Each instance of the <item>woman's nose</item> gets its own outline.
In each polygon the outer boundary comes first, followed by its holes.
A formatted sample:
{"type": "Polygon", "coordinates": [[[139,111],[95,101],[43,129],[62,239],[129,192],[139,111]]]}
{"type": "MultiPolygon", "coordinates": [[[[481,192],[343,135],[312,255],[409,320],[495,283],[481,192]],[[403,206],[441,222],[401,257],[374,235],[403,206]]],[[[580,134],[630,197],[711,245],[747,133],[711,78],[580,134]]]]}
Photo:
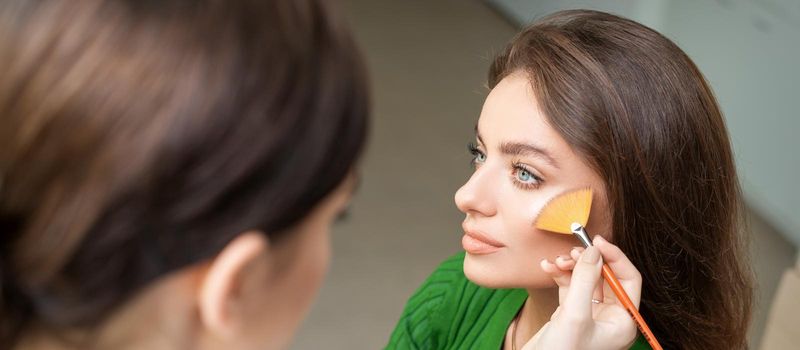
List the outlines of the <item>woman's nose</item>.
{"type": "Polygon", "coordinates": [[[456,205],[461,212],[471,215],[488,216],[493,216],[496,212],[496,208],[491,185],[491,174],[486,169],[480,168],[475,171],[467,182],[456,192],[454,197],[456,205]]]}

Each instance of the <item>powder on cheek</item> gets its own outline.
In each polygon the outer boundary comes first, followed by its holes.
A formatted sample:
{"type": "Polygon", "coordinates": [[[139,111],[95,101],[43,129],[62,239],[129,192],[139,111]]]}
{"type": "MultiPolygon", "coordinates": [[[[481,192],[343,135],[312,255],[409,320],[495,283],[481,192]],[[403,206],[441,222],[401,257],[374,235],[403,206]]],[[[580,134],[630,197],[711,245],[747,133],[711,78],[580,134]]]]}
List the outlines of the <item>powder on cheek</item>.
{"type": "Polygon", "coordinates": [[[509,208],[504,211],[504,220],[506,240],[511,251],[518,259],[527,260],[553,259],[558,255],[567,255],[573,246],[578,246],[579,242],[569,235],[548,232],[535,228],[534,223],[539,213],[549,200],[557,194],[559,190],[550,190],[556,193],[552,195],[540,194],[534,196],[523,196],[518,201],[527,203],[516,203],[516,209],[509,208]]]}

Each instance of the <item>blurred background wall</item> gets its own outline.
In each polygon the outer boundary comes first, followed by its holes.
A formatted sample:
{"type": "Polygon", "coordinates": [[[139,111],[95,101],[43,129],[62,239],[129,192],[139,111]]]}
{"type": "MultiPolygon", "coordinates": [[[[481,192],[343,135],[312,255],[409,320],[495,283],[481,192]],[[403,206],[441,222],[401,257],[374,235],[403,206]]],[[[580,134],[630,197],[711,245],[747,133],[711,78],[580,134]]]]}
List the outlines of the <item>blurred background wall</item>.
{"type": "Polygon", "coordinates": [[[800,154],[800,139],[793,135],[800,130],[797,103],[800,97],[800,2],[793,0],[596,0],[592,1],[510,0],[346,0],[342,4],[366,56],[371,73],[374,101],[371,141],[362,165],[363,179],[349,219],[335,229],[333,266],[315,308],[298,336],[292,349],[382,349],[400,314],[405,301],[442,259],[461,250],[461,216],[453,203],[453,194],[471,173],[466,145],[473,137],[473,127],[487,92],[484,81],[491,58],[515,33],[520,25],[557,10],[569,8],[592,8],[624,15],[662,32],[683,48],[707,76],[728,120],[750,214],[754,268],[759,282],[757,309],[751,334],[753,348],[760,344],[769,309],[784,269],[793,265],[800,238],[800,154]]]}

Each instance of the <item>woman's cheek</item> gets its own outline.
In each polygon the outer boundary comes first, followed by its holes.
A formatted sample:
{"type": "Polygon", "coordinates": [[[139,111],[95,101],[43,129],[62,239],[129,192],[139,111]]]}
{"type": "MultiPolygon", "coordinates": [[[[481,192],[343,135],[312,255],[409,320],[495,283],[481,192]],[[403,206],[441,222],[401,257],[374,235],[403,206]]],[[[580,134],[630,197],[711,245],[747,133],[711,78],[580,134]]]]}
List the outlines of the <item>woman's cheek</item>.
{"type": "MultiPolygon", "coordinates": [[[[546,288],[555,286],[554,280],[540,268],[540,260],[546,259],[552,262],[559,256],[568,256],[572,248],[582,244],[572,235],[552,232],[535,228],[535,221],[542,208],[546,206],[550,199],[560,194],[562,189],[553,189],[537,193],[537,198],[531,201],[528,207],[517,212],[513,220],[507,220],[508,228],[514,232],[515,247],[514,260],[522,262],[514,268],[519,280],[529,288],[546,288]]],[[[589,222],[596,226],[604,226],[602,219],[605,213],[598,209],[598,214],[589,222]]]]}

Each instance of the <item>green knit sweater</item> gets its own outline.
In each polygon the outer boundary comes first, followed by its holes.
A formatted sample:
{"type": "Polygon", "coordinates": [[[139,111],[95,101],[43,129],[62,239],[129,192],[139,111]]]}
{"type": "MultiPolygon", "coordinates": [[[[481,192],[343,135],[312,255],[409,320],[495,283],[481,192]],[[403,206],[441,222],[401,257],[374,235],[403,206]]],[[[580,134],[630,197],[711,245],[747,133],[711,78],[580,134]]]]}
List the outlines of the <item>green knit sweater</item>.
{"type": "MultiPolygon", "coordinates": [[[[467,279],[463,272],[464,252],[445,260],[423,284],[408,301],[404,311],[386,347],[389,350],[421,349],[430,350],[460,349],[497,350],[501,349],[507,329],[527,298],[527,291],[520,289],[491,289],[478,286],[467,279]]],[[[635,350],[645,350],[650,348],[641,335],[630,349],[635,350]]]]}

